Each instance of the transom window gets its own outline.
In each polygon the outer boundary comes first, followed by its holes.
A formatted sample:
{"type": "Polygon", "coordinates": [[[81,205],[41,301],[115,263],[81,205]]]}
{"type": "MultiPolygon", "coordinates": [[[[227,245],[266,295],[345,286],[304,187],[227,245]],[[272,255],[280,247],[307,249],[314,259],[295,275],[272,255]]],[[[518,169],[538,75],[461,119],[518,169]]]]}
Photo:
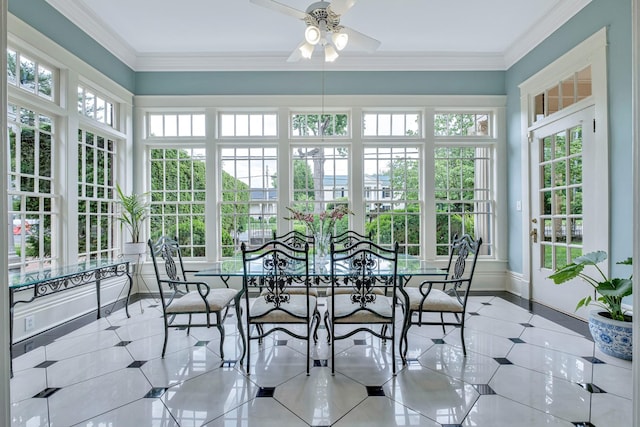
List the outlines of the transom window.
{"type": "Polygon", "coordinates": [[[486,136],[490,135],[490,115],[487,113],[437,113],[434,117],[434,136],[486,136]]]}
{"type": "Polygon", "coordinates": [[[205,118],[204,114],[198,113],[193,114],[189,113],[169,114],[157,114],[153,113],[148,115],[148,136],[161,138],[174,137],[201,137],[205,136],[205,118]]]}
{"type": "Polygon", "coordinates": [[[364,136],[421,136],[421,115],[418,113],[365,113],[363,116],[364,136]]]}
{"type": "Polygon", "coordinates": [[[273,137],[277,136],[277,115],[274,113],[222,113],[219,115],[220,131],[220,137],[273,137]]]}
{"type": "Polygon", "coordinates": [[[54,101],[55,79],[54,68],[50,66],[40,63],[18,51],[7,48],[7,76],[8,84],[18,87],[41,98],[51,101],[54,101]]]}
{"type": "Polygon", "coordinates": [[[114,124],[115,111],[113,102],[109,101],[102,95],[98,94],[94,91],[86,88],[82,86],[78,86],[78,113],[82,114],[82,115],[111,127],[115,127],[114,124]]]}
{"type": "Polygon", "coordinates": [[[574,104],[579,101],[592,95],[592,88],[591,65],[583,69],[572,74],[557,84],[549,87],[544,91],[538,94],[534,98],[534,121],[537,121],[557,112],[574,104]]]}
{"type": "Polygon", "coordinates": [[[301,113],[295,113],[291,115],[291,128],[290,132],[292,137],[327,137],[332,136],[337,137],[348,136],[350,132],[349,123],[349,116],[344,113],[309,113],[305,114],[301,113]]]}

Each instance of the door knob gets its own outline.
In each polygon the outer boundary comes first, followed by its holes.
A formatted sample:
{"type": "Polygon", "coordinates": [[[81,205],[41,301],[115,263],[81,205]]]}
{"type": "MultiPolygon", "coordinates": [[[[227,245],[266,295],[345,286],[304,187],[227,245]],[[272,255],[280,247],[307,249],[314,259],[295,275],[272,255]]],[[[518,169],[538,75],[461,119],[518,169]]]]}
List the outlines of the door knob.
{"type": "Polygon", "coordinates": [[[537,229],[532,229],[529,234],[532,238],[533,236],[533,242],[536,243],[537,243],[537,229]]]}

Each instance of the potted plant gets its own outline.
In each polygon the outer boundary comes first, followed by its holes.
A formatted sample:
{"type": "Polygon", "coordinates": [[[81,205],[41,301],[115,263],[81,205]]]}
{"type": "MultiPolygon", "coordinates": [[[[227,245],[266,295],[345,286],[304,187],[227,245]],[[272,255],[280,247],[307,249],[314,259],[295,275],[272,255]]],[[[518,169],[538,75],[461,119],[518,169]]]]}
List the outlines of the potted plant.
{"type": "MultiPolygon", "coordinates": [[[[572,263],[557,269],[555,273],[549,276],[556,284],[561,284],[578,277],[584,280],[593,287],[597,295],[595,301],[590,294],[579,300],[576,309],[593,304],[600,308],[591,312],[589,318],[589,328],[593,338],[600,350],[606,354],[623,359],[632,360],[632,317],[623,309],[623,298],[632,294],[632,277],[626,278],[610,278],[597,265],[607,259],[607,253],[603,251],[595,251],[576,258],[572,263]],[[593,275],[584,272],[586,266],[591,266],[596,269],[593,275]]],[[[624,261],[618,262],[617,264],[631,265],[633,261],[630,257],[624,261]]]]}
{"type": "Polygon", "coordinates": [[[131,241],[124,244],[123,253],[126,255],[138,255],[146,252],[146,243],[140,240],[140,236],[144,220],[149,216],[149,204],[145,194],[141,194],[133,193],[129,195],[124,194],[119,185],[116,185],[116,190],[121,210],[118,219],[122,226],[126,226],[129,231],[131,237],[131,241]]]}

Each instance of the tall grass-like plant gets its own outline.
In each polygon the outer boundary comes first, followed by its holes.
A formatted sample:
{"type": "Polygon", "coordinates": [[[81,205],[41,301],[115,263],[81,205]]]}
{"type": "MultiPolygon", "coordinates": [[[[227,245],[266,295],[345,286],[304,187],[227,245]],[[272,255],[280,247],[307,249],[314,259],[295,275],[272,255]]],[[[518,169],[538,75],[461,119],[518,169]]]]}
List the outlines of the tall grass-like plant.
{"type": "MultiPolygon", "coordinates": [[[[629,321],[630,317],[626,315],[622,307],[622,299],[627,296],[632,294],[632,275],[627,278],[609,278],[597,265],[607,259],[607,253],[603,251],[595,251],[576,258],[572,263],[560,268],[553,274],[548,277],[556,284],[561,284],[578,277],[584,280],[593,287],[598,295],[594,301],[590,295],[580,299],[575,310],[592,303],[600,307],[606,311],[612,319],[622,321],[629,321]],[[584,272],[585,266],[593,266],[595,269],[595,275],[591,275],[584,272]]],[[[616,264],[632,265],[632,257],[620,262],[616,264]]]]}
{"type": "Polygon", "coordinates": [[[116,184],[116,190],[121,210],[118,219],[122,226],[126,226],[130,233],[131,237],[133,243],[140,243],[140,236],[144,220],[149,217],[149,204],[146,193],[142,194],[133,193],[129,195],[124,194],[120,186],[116,184]]]}

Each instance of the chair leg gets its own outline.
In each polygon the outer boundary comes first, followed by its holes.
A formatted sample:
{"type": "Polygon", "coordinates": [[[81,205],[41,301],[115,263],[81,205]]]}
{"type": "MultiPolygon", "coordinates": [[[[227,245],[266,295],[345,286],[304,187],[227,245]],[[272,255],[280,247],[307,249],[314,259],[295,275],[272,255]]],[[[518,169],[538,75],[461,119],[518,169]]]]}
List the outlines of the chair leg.
{"type": "Polygon", "coordinates": [[[166,317],[164,317],[164,340],[163,344],[162,353],[161,357],[164,358],[166,350],[168,338],[168,325],[166,317]]]}
{"type": "Polygon", "coordinates": [[[395,325],[393,325],[392,328],[392,334],[391,339],[392,343],[391,347],[392,351],[392,373],[395,377],[396,373],[396,367],[395,348],[395,325]]]}
{"type": "Polygon", "coordinates": [[[460,326],[461,340],[462,345],[463,349],[463,354],[466,358],[467,353],[466,352],[466,347],[464,337],[464,322],[462,322],[460,326]]]}
{"type": "Polygon", "coordinates": [[[441,323],[442,323],[443,334],[446,334],[446,331],[444,323],[444,313],[442,312],[440,312],[441,323]]]}
{"type": "Polygon", "coordinates": [[[406,365],[406,354],[408,350],[408,339],[407,337],[408,331],[411,325],[411,316],[412,312],[408,309],[404,316],[403,327],[401,333],[399,345],[400,347],[400,354],[403,364],[406,365]]]}
{"type": "Polygon", "coordinates": [[[224,361],[224,346],[225,334],[223,318],[221,315],[221,311],[220,313],[219,311],[215,313],[217,322],[216,323],[216,327],[218,330],[220,334],[220,354],[223,361],[224,361]]]}
{"type": "Polygon", "coordinates": [[[313,335],[314,343],[318,344],[317,343],[318,339],[318,332],[319,324],[321,320],[321,317],[319,312],[316,308],[316,310],[313,315],[313,319],[315,319],[311,322],[315,322],[315,325],[313,335]]]}
{"type": "Polygon", "coordinates": [[[188,318],[187,335],[191,334],[190,333],[191,324],[192,320],[192,314],[190,314],[189,313],[188,318]]]}
{"type": "Polygon", "coordinates": [[[324,319],[325,329],[327,332],[327,341],[331,346],[332,334],[332,329],[330,328],[329,321],[328,316],[329,318],[328,312],[325,312],[324,319]]]}
{"type": "Polygon", "coordinates": [[[308,324],[307,326],[306,347],[306,373],[308,377],[310,374],[310,363],[309,359],[310,351],[310,344],[312,324],[308,324]]]}

